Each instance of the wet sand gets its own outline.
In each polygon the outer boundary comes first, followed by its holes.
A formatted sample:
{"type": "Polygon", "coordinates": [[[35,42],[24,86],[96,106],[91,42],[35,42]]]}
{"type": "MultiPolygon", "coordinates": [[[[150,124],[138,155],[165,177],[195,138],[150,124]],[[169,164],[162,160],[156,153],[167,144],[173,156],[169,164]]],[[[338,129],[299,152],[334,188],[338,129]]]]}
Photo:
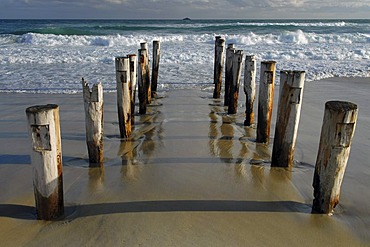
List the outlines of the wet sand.
{"type": "MultiPolygon", "coordinates": [[[[120,141],[116,107],[116,95],[112,93],[104,95],[105,108],[104,169],[88,167],[82,95],[1,94],[0,117],[0,183],[2,190],[0,194],[0,229],[1,245],[10,246],[224,246],[370,246],[370,178],[369,159],[370,139],[369,78],[334,78],[321,81],[306,83],[303,100],[301,119],[295,156],[296,164],[292,171],[279,168],[270,168],[272,145],[256,144],[255,139],[256,129],[244,127],[244,95],[241,89],[238,114],[229,116],[219,100],[213,100],[211,89],[185,89],[160,92],[162,98],[155,101],[145,116],[135,116],[136,123],[131,141],[120,141]],[[65,211],[64,217],[54,222],[37,221],[35,213],[30,160],[30,143],[28,139],[25,109],[30,105],[54,103],[60,106],[62,141],[65,211]],[[343,181],[340,202],[332,216],[310,214],[313,196],[312,181],[325,104],[329,100],[348,100],[358,104],[359,114],[357,126],[346,174],[343,181]]],[[[278,88],[276,86],[271,139],[274,135],[278,88]]]]}

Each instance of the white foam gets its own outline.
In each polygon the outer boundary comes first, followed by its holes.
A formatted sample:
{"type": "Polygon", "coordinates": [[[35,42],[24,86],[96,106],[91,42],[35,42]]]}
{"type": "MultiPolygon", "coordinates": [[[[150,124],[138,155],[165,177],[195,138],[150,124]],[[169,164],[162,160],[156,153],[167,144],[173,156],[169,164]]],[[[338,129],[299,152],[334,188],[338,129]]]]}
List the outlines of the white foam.
{"type": "Polygon", "coordinates": [[[343,21],[338,21],[340,22],[330,22],[332,23],[324,22],[307,22],[309,23],[301,22],[240,22],[236,23],[239,25],[256,26],[262,27],[260,26],[287,26],[306,27],[342,27],[348,25],[347,23],[343,21]]]}
{"type": "MultiPolygon", "coordinates": [[[[58,35],[50,34],[27,33],[18,38],[17,41],[20,44],[25,44],[37,46],[108,46],[113,46],[120,45],[124,47],[127,46],[136,46],[138,43],[149,40],[159,40],[163,42],[179,42],[190,41],[196,43],[213,43],[215,34],[191,34],[187,35],[183,34],[175,35],[131,35],[125,36],[121,35],[99,36],[58,35]]],[[[247,34],[235,34],[223,35],[227,40],[228,43],[245,44],[253,45],[258,44],[278,44],[282,43],[289,44],[307,44],[311,43],[346,44],[359,43],[370,44],[370,34],[360,33],[351,34],[347,33],[341,34],[325,34],[307,33],[299,29],[295,31],[285,31],[278,34],[257,34],[250,32],[247,34]]],[[[14,42],[14,38],[10,36],[0,36],[0,44],[8,44],[14,42]]]]}
{"type": "MultiPolygon", "coordinates": [[[[114,57],[138,52],[140,42],[148,41],[151,49],[151,40],[161,40],[161,56],[159,82],[164,87],[171,85],[175,87],[185,87],[213,82],[214,36],[219,34],[210,33],[194,34],[140,34],[95,36],[61,35],[28,33],[18,37],[14,35],[0,35],[0,91],[33,92],[42,92],[53,93],[57,92],[72,93],[80,91],[80,78],[84,77],[91,81],[102,81],[106,90],[115,90],[114,57]]],[[[335,76],[353,76],[370,77],[369,61],[370,57],[370,35],[362,33],[325,34],[307,33],[299,29],[295,31],[284,31],[280,33],[259,34],[255,33],[221,35],[225,38],[227,43],[235,43],[237,48],[244,50],[244,54],[254,54],[259,62],[263,60],[277,60],[278,69],[294,69],[307,71],[307,81],[314,80],[335,76]]],[[[332,26],[336,23],[324,23],[332,26]]]]}

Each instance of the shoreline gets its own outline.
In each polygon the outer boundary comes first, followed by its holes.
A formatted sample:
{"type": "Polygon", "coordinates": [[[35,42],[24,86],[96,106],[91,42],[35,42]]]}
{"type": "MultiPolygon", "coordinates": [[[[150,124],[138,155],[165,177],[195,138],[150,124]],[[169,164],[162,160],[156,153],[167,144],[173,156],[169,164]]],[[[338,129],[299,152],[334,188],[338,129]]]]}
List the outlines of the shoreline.
{"type": "MultiPolygon", "coordinates": [[[[71,92],[44,92],[40,90],[27,89],[20,92],[9,90],[0,90],[0,94],[24,94],[29,95],[27,94],[34,95],[32,94],[41,95],[74,95],[82,93],[82,89],[77,90],[75,89],[71,89],[71,92]]],[[[163,85],[159,84],[159,91],[165,91],[180,90],[193,89],[206,90],[212,88],[213,91],[213,82],[208,83],[204,82],[202,83],[193,83],[185,84],[186,88],[174,87],[167,87],[163,85]]],[[[306,81],[306,84],[311,83],[319,83],[322,81],[336,81],[349,80],[354,81],[358,80],[362,81],[367,79],[370,80],[370,76],[368,77],[363,77],[357,76],[351,77],[342,76],[338,77],[330,77],[322,79],[306,81]]],[[[116,89],[104,89],[104,94],[116,94],[116,89]]],[[[168,83],[164,85],[185,85],[180,83],[168,83]]],[[[98,82],[91,82],[88,81],[90,85],[98,82]]],[[[256,81],[257,90],[258,88],[258,81],[256,81]]],[[[240,93],[243,94],[241,87],[240,93]]],[[[279,86],[276,83],[275,86],[279,86]]]]}
{"type": "MultiPolygon", "coordinates": [[[[219,105],[220,101],[211,99],[211,90],[175,89],[160,93],[165,97],[157,100],[161,105],[149,107],[147,116],[135,116],[134,141],[121,143],[119,136],[115,94],[109,93],[104,94],[104,169],[88,168],[87,152],[85,140],[85,124],[82,94],[32,94],[0,93],[2,99],[0,129],[0,179],[3,191],[0,195],[0,235],[4,244],[16,246],[33,246],[50,244],[56,246],[75,245],[104,245],[156,246],[191,245],[238,246],[248,244],[255,246],[285,246],[289,245],[316,246],[326,246],[333,243],[339,246],[370,246],[370,236],[367,230],[370,225],[369,197],[370,177],[367,167],[370,124],[370,111],[367,107],[370,78],[332,78],[314,82],[306,82],[303,98],[302,111],[295,154],[296,165],[291,172],[277,168],[270,168],[269,161],[273,145],[262,145],[254,143],[255,129],[242,126],[244,114],[244,94],[241,88],[238,113],[232,116],[224,115],[225,108],[219,105]],[[29,105],[53,103],[60,105],[65,202],[66,212],[64,219],[53,222],[36,221],[33,197],[32,178],[32,168],[29,164],[29,144],[25,111],[29,105]],[[325,102],[333,99],[354,101],[359,107],[359,116],[350,156],[342,187],[340,202],[332,217],[310,214],[313,196],[312,181],[325,102]]],[[[276,86],[271,133],[273,139],[275,127],[278,87],[276,86]]]]}

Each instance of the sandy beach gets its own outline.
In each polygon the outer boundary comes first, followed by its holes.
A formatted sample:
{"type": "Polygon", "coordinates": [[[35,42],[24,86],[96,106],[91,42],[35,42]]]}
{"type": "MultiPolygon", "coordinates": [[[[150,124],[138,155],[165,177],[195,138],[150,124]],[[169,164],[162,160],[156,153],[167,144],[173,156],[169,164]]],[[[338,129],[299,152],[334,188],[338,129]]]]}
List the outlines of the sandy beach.
{"type": "MultiPolygon", "coordinates": [[[[222,101],[212,99],[212,88],[182,89],[159,92],[160,97],[148,109],[148,114],[135,117],[136,124],[130,141],[121,141],[119,133],[115,92],[104,94],[104,169],[89,168],[85,138],[84,104],[81,94],[28,94],[0,93],[0,183],[2,190],[0,194],[0,228],[1,246],[330,246],[370,246],[370,177],[369,160],[370,138],[370,111],[369,105],[370,78],[332,78],[319,81],[306,82],[295,156],[295,166],[292,171],[270,167],[272,145],[256,144],[256,129],[244,127],[244,94],[240,88],[239,108],[237,115],[227,115],[222,101]],[[58,104],[60,108],[62,143],[65,209],[64,218],[50,222],[36,220],[30,160],[30,142],[28,138],[25,109],[30,106],[49,103],[58,104]],[[325,102],[331,100],[342,100],[354,102],[360,107],[357,126],[341,192],[340,203],[332,216],[311,214],[313,195],[312,181],[317,154],[325,102]]],[[[273,119],[271,129],[271,139],[274,135],[278,92],[278,85],[275,90],[273,119]]]]}

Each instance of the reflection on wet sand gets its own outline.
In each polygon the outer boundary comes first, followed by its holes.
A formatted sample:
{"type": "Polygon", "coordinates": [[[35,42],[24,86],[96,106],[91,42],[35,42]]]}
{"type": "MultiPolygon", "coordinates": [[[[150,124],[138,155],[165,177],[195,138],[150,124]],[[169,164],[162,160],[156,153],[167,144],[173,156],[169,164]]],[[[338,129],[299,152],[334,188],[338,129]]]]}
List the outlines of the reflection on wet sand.
{"type": "Polygon", "coordinates": [[[265,144],[255,143],[255,128],[240,126],[236,123],[238,121],[237,117],[224,114],[223,111],[224,111],[223,107],[218,107],[212,106],[209,115],[210,120],[209,125],[209,142],[210,154],[218,158],[225,163],[240,163],[245,162],[262,164],[270,161],[271,153],[269,146],[265,144]],[[239,134],[244,136],[236,136],[239,134]]]}
{"type": "Polygon", "coordinates": [[[121,144],[120,148],[121,150],[125,150],[121,156],[122,160],[122,164],[121,173],[124,179],[131,180],[136,180],[141,171],[142,167],[138,165],[136,147],[140,146],[138,145],[132,141],[122,141],[121,144]]]}
{"type": "Polygon", "coordinates": [[[291,172],[285,169],[270,168],[271,152],[271,148],[269,144],[256,143],[256,131],[255,126],[247,127],[237,124],[239,120],[237,115],[227,115],[224,108],[210,103],[209,124],[209,144],[210,154],[220,159],[224,163],[229,166],[234,165],[235,176],[243,179],[247,179],[257,191],[279,191],[283,194],[289,193],[284,191],[286,188],[286,183],[290,181],[291,176],[291,172]]]}
{"type": "Polygon", "coordinates": [[[89,180],[88,185],[90,191],[94,193],[98,192],[102,192],[104,190],[104,186],[105,174],[104,166],[101,167],[91,168],[90,167],[88,172],[89,176],[89,180]]]}
{"type": "MultiPolygon", "coordinates": [[[[211,239],[218,246],[274,246],[328,246],[369,246],[369,208],[366,177],[366,144],[368,140],[364,134],[370,125],[364,117],[359,122],[360,132],[358,145],[353,150],[351,171],[345,179],[344,203],[339,205],[340,212],[332,217],[311,214],[313,165],[318,145],[316,137],[312,133],[318,129],[321,123],[316,124],[324,98],[317,104],[318,94],[322,91],[321,84],[311,83],[313,91],[306,99],[312,102],[303,115],[300,149],[300,166],[294,168],[293,172],[283,169],[269,168],[271,146],[254,143],[256,129],[243,127],[244,117],[240,114],[226,116],[224,107],[208,106],[211,99],[200,96],[208,96],[207,92],[196,90],[173,90],[162,106],[149,108],[154,113],[136,117],[136,124],[132,140],[121,143],[118,132],[115,94],[111,94],[105,117],[107,123],[105,127],[104,153],[104,170],[88,168],[86,144],[83,136],[84,122],[75,121],[81,114],[75,110],[82,98],[65,94],[60,100],[66,103],[64,113],[75,112],[63,121],[63,129],[67,136],[64,142],[63,173],[66,203],[65,218],[54,222],[36,222],[32,184],[32,167],[16,156],[26,154],[30,147],[26,140],[26,133],[11,139],[11,133],[24,133],[23,119],[24,112],[14,114],[14,96],[20,101],[16,104],[29,105],[29,96],[22,96],[2,94],[2,99],[9,103],[10,117],[17,119],[3,125],[3,141],[1,157],[10,158],[0,162],[0,179],[3,190],[0,194],[0,232],[2,246],[68,246],[72,243],[77,246],[91,245],[102,246],[173,246],[175,242],[185,246],[208,246],[211,239]],[[362,245],[356,237],[364,241],[362,245]]],[[[34,103],[58,99],[40,94],[34,103]]],[[[337,84],[332,83],[326,87],[337,88],[337,84]]],[[[366,100],[362,98],[362,105],[366,107],[366,100]]]]}
{"type": "MultiPolygon", "coordinates": [[[[132,133],[130,140],[122,140],[120,144],[118,154],[122,160],[122,167],[121,172],[124,179],[132,180],[136,180],[143,169],[142,165],[147,163],[154,157],[157,150],[161,145],[162,141],[163,130],[162,126],[163,118],[162,113],[154,107],[148,108],[148,113],[144,115],[139,115],[139,120],[134,121],[136,122],[135,128],[132,133]]],[[[162,104],[158,104],[154,106],[159,106],[162,104]]]]}
{"type": "Polygon", "coordinates": [[[209,126],[209,135],[208,133],[209,141],[209,146],[211,155],[219,158],[222,162],[227,163],[234,163],[234,157],[236,157],[233,152],[235,151],[234,142],[234,132],[233,119],[226,115],[221,112],[221,108],[223,112],[223,107],[217,107],[213,106],[209,115],[210,119],[209,126]]]}

